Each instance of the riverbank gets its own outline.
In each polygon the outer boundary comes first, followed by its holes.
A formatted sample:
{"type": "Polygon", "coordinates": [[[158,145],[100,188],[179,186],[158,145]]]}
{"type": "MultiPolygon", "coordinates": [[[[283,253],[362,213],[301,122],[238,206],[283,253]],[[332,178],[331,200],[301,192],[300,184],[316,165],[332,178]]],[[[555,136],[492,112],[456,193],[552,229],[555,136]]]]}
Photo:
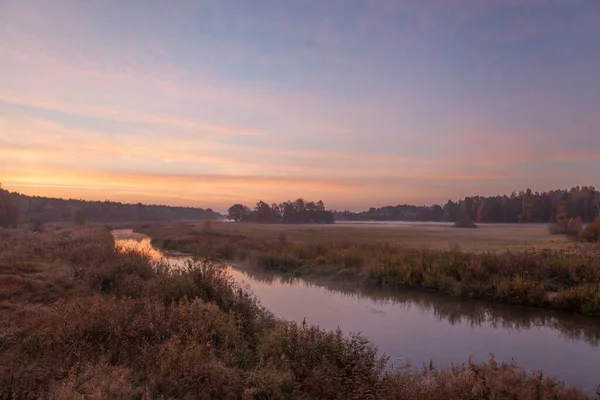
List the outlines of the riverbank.
{"type": "Polygon", "coordinates": [[[277,320],[249,293],[233,281],[221,264],[214,262],[192,263],[185,268],[173,271],[137,251],[117,251],[107,229],[81,229],[35,233],[9,230],[0,232],[0,382],[2,398],[216,398],[249,399],[253,398],[406,399],[468,399],[482,397],[532,399],[543,398],[584,399],[583,393],[570,389],[543,375],[527,373],[514,365],[497,363],[493,359],[484,364],[468,363],[448,369],[427,368],[386,371],[375,349],[360,338],[277,320]]]}
{"type": "MultiPolygon", "coordinates": [[[[515,363],[527,371],[543,370],[546,375],[555,377],[588,393],[593,393],[599,381],[593,371],[600,370],[600,350],[598,346],[600,319],[576,313],[447,295],[423,290],[397,290],[345,281],[315,278],[309,281],[289,275],[236,263],[228,263],[227,272],[236,282],[240,282],[258,297],[263,305],[277,317],[298,323],[305,321],[327,330],[340,329],[344,332],[358,332],[378,349],[379,354],[388,358],[388,367],[401,366],[408,361],[417,366],[432,362],[439,367],[450,367],[471,359],[476,362],[486,362],[492,353],[497,360],[515,363]]],[[[112,231],[117,247],[134,249],[153,255],[157,252],[149,237],[126,230],[112,231]]],[[[156,258],[165,260],[176,268],[186,264],[187,256],[172,256],[172,252],[164,252],[156,258]]]]}
{"type": "MultiPolygon", "coordinates": [[[[468,252],[456,247],[444,249],[406,247],[402,244],[360,239],[360,227],[347,228],[341,240],[327,235],[325,241],[309,229],[301,230],[290,228],[291,241],[283,230],[274,238],[270,227],[263,228],[259,225],[245,226],[238,231],[229,224],[215,224],[209,227],[187,223],[141,225],[137,230],[153,238],[153,244],[163,249],[180,251],[198,256],[246,263],[266,269],[311,279],[329,279],[350,281],[394,289],[410,288],[436,291],[455,296],[461,296],[570,311],[592,316],[600,316],[600,249],[596,246],[574,245],[564,249],[534,249],[487,252],[468,252]]],[[[381,228],[385,233],[389,228],[381,228]]]]}

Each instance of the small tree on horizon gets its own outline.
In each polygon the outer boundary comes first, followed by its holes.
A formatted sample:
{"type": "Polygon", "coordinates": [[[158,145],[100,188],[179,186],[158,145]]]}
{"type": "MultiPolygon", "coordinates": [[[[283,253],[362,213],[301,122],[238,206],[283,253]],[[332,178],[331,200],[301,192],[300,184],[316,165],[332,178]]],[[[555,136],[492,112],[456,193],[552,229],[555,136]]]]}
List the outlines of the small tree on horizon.
{"type": "Polygon", "coordinates": [[[236,222],[240,222],[246,218],[250,215],[251,211],[248,207],[241,204],[235,204],[229,208],[227,214],[228,219],[230,219],[236,222]]]}

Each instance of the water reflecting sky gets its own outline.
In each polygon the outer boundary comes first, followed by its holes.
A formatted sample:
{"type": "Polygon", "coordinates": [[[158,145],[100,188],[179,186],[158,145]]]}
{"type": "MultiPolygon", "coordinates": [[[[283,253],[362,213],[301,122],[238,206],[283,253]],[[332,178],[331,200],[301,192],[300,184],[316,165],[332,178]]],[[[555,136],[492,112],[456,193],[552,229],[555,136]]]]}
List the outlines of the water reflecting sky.
{"type": "MultiPolygon", "coordinates": [[[[238,282],[245,282],[267,308],[278,317],[299,322],[303,320],[328,330],[340,328],[346,333],[359,332],[389,357],[391,363],[398,365],[408,360],[417,365],[432,360],[437,366],[463,362],[472,357],[479,361],[486,361],[492,353],[499,361],[515,360],[519,366],[531,370],[543,370],[545,374],[555,376],[571,385],[579,387],[591,393],[600,382],[600,320],[570,313],[493,303],[478,300],[458,299],[443,295],[414,291],[394,292],[369,288],[359,288],[329,284],[317,285],[298,280],[281,278],[276,275],[246,268],[230,267],[229,271],[238,282]]],[[[152,249],[148,238],[130,231],[120,231],[115,234],[119,245],[146,251],[155,258],[162,258],[162,252],[152,249]]],[[[181,258],[168,257],[172,261],[181,263],[181,258]]]]}

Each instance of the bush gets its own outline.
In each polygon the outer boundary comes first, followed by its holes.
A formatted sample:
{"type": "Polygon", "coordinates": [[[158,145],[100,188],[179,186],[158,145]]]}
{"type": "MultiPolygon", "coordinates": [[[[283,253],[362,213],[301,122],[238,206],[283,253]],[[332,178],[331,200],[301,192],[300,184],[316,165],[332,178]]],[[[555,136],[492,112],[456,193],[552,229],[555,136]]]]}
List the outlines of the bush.
{"type": "Polygon", "coordinates": [[[600,216],[594,222],[587,224],[581,233],[581,240],[589,242],[600,242],[600,216]]]}
{"type": "Polygon", "coordinates": [[[101,399],[105,398],[116,399],[131,399],[135,398],[135,389],[132,383],[132,374],[130,369],[118,366],[113,366],[106,362],[101,362],[97,363],[90,363],[72,368],[67,377],[61,382],[56,382],[50,386],[48,398],[57,400],[66,399],[101,399]]]}
{"type": "Polygon", "coordinates": [[[454,228],[476,228],[478,227],[476,223],[469,219],[463,219],[456,221],[453,225],[454,228]]]}
{"type": "Polygon", "coordinates": [[[375,392],[385,367],[385,360],[378,356],[376,348],[369,346],[368,341],[358,336],[344,336],[341,331],[325,332],[304,322],[300,325],[293,323],[280,323],[262,339],[260,350],[265,359],[262,363],[274,367],[280,371],[289,371],[300,386],[301,391],[308,394],[308,398],[347,399],[363,399],[374,398],[375,392]]]}
{"type": "Polygon", "coordinates": [[[549,226],[550,233],[555,235],[562,234],[566,235],[570,239],[575,241],[579,239],[582,229],[582,219],[579,217],[575,218],[566,218],[560,219],[555,223],[549,226]]]}
{"type": "Polygon", "coordinates": [[[565,388],[563,384],[539,372],[529,373],[520,369],[513,363],[499,363],[492,356],[488,363],[477,364],[472,361],[446,369],[435,368],[431,365],[423,367],[419,370],[415,369],[402,371],[396,374],[386,376],[383,381],[384,390],[381,398],[386,399],[426,400],[469,399],[514,399],[525,400],[556,399],[571,400],[588,398],[581,393],[572,388],[565,388]]]}

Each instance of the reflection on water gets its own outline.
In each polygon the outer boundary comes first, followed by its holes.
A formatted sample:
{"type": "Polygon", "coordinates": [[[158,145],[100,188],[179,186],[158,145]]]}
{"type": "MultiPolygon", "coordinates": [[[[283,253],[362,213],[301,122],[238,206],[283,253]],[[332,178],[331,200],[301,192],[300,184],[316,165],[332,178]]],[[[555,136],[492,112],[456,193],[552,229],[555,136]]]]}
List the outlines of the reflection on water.
{"type": "Polygon", "coordinates": [[[157,261],[164,260],[168,261],[170,263],[181,264],[185,263],[185,258],[179,257],[177,253],[167,253],[153,247],[151,243],[151,239],[146,235],[134,232],[130,229],[123,229],[121,230],[113,230],[112,233],[115,239],[116,246],[124,250],[134,250],[147,255],[152,259],[157,261]]]}
{"type": "MultiPolygon", "coordinates": [[[[396,365],[409,360],[416,365],[432,360],[438,365],[464,362],[470,357],[485,362],[491,353],[500,361],[515,360],[520,366],[532,370],[543,369],[547,375],[554,375],[570,384],[592,392],[600,381],[600,320],[569,313],[455,298],[437,294],[414,291],[394,292],[373,288],[365,288],[331,283],[319,285],[247,268],[230,267],[229,271],[238,282],[245,282],[267,308],[277,316],[290,320],[302,321],[305,317],[308,323],[318,325],[325,329],[341,328],[345,332],[359,332],[374,344],[396,365]]],[[[155,260],[164,257],[162,253],[152,248],[148,237],[126,231],[114,231],[118,245],[148,252],[155,260]]],[[[170,262],[181,264],[185,258],[166,256],[170,262]]]]}
{"type": "MultiPolygon", "coordinates": [[[[549,327],[558,331],[568,339],[585,341],[595,348],[600,342],[600,322],[595,319],[575,314],[552,310],[541,310],[537,308],[514,306],[479,300],[468,300],[451,297],[441,294],[418,291],[393,291],[375,287],[351,285],[338,282],[309,283],[298,278],[287,276],[283,277],[276,274],[256,269],[245,268],[240,270],[245,277],[271,285],[286,285],[323,286],[328,290],[352,297],[365,297],[380,305],[391,303],[401,306],[413,307],[417,308],[422,312],[431,313],[441,320],[446,320],[450,325],[464,324],[474,327],[489,325],[495,328],[503,328],[516,333],[534,328],[549,327]]],[[[376,313],[384,313],[380,310],[373,309],[376,313]]]]}

